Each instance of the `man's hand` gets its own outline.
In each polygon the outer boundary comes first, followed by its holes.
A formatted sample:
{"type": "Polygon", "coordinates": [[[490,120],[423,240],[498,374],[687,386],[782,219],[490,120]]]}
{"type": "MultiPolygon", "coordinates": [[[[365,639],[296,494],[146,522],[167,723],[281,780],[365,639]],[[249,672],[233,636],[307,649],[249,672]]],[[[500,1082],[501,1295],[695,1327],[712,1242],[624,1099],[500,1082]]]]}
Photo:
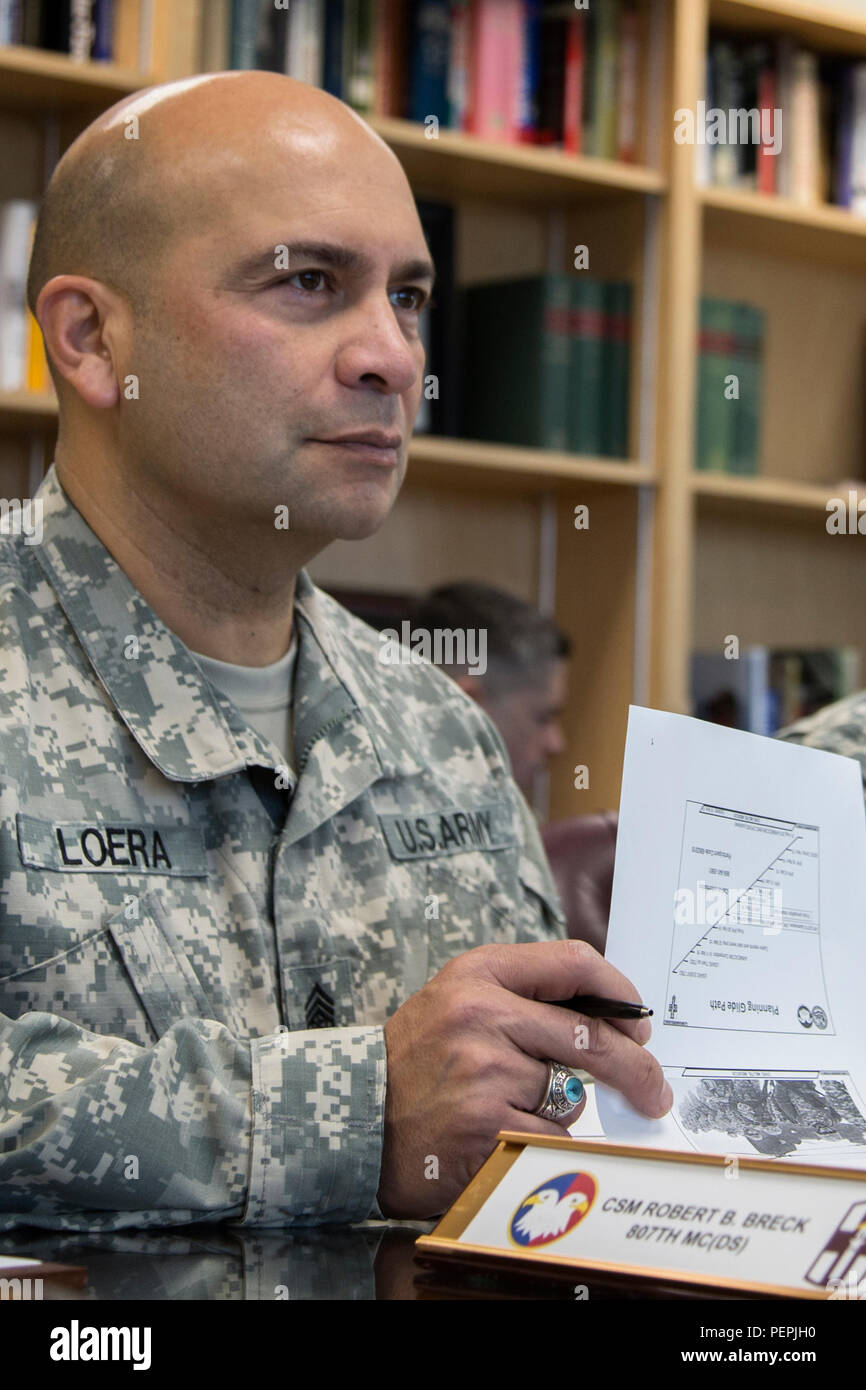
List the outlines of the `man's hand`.
{"type": "Polygon", "coordinates": [[[595,1020],[538,1000],[566,999],[579,992],[638,1001],[631,982],[584,941],[481,946],[455,958],[386,1022],[387,1084],[383,1154],[378,1201],[383,1214],[394,1218],[425,1218],[445,1211],[493,1149],[498,1130],[509,1129],[544,1135],[559,1135],[576,1120],[585,1104],[559,1122],[545,1121],[532,1113],[541,1103],[547,1083],[547,1059],[583,1068],[601,1081],[621,1091],[636,1108],[654,1119],[668,1112],[674,1099],[658,1063],[644,1047],[652,1031],[648,1020],[595,1020]]]}

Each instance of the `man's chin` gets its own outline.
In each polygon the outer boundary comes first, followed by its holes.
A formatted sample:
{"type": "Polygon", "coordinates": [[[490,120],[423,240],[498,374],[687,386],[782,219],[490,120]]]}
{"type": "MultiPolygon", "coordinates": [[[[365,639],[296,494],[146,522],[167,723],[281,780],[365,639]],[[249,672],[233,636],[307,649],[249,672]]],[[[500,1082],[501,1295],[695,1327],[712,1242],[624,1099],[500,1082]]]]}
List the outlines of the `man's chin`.
{"type": "Polygon", "coordinates": [[[378,532],[389,514],[390,508],[374,515],[372,508],[369,514],[343,518],[340,522],[335,523],[332,534],[334,540],[351,541],[361,541],[369,538],[378,532]]]}

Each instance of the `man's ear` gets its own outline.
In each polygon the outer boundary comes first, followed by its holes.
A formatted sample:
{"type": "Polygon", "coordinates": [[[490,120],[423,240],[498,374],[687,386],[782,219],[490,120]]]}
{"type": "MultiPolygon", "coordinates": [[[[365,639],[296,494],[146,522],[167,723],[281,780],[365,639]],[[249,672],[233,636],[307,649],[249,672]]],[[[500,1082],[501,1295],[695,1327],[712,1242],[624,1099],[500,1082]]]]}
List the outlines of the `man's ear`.
{"type": "Polygon", "coordinates": [[[100,282],[86,277],[61,274],[49,280],[41,290],[36,305],[36,316],[44,335],[46,350],[56,370],[88,405],[96,409],[107,409],[117,404],[120,396],[118,373],[114,358],[114,326],[117,314],[121,312],[121,302],[117,295],[100,282]]]}

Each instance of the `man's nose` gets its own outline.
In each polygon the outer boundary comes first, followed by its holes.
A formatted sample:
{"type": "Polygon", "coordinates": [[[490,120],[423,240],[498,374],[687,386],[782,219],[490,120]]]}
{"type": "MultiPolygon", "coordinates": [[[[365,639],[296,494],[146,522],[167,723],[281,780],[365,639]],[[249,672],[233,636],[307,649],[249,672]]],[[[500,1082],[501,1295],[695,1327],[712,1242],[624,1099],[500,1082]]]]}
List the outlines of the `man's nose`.
{"type": "Polygon", "coordinates": [[[404,393],[420,380],[423,363],[423,350],[417,336],[407,336],[407,330],[387,295],[370,294],[353,310],[345,341],[338,354],[337,371],[342,384],[356,386],[371,377],[378,377],[390,392],[404,393]]]}

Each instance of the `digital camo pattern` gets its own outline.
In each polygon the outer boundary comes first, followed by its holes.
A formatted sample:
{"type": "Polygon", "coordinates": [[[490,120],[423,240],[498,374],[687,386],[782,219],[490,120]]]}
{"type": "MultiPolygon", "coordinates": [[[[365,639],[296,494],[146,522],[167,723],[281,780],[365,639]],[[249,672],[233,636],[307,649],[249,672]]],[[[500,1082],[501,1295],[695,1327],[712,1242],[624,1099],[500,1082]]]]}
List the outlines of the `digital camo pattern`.
{"type": "Polygon", "coordinates": [[[854,758],[860,763],[864,784],[866,789],[866,692],[861,691],[823,708],[780,731],[778,738],[854,758]]]}
{"type": "Polygon", "coordinates": [[[502,741],[484,713],[433,667],[380,665],[378,636],[299,574],[293,773],[280,768],[281,756],[203,676],[191,653],[157,618],[65,496],[52,470],[43,485],[43,544],[0,540],[0,1224],[83,1230],[221,1220],[263,1225],[343,1222],[376,1216],[386,1078],[383,1022],[452,956],[479,944],[563,937],[565,923],[534,822],[509,774],[502,741]],[[266,806],[282,776],[288,813],[279,833],[266,806]]]}

